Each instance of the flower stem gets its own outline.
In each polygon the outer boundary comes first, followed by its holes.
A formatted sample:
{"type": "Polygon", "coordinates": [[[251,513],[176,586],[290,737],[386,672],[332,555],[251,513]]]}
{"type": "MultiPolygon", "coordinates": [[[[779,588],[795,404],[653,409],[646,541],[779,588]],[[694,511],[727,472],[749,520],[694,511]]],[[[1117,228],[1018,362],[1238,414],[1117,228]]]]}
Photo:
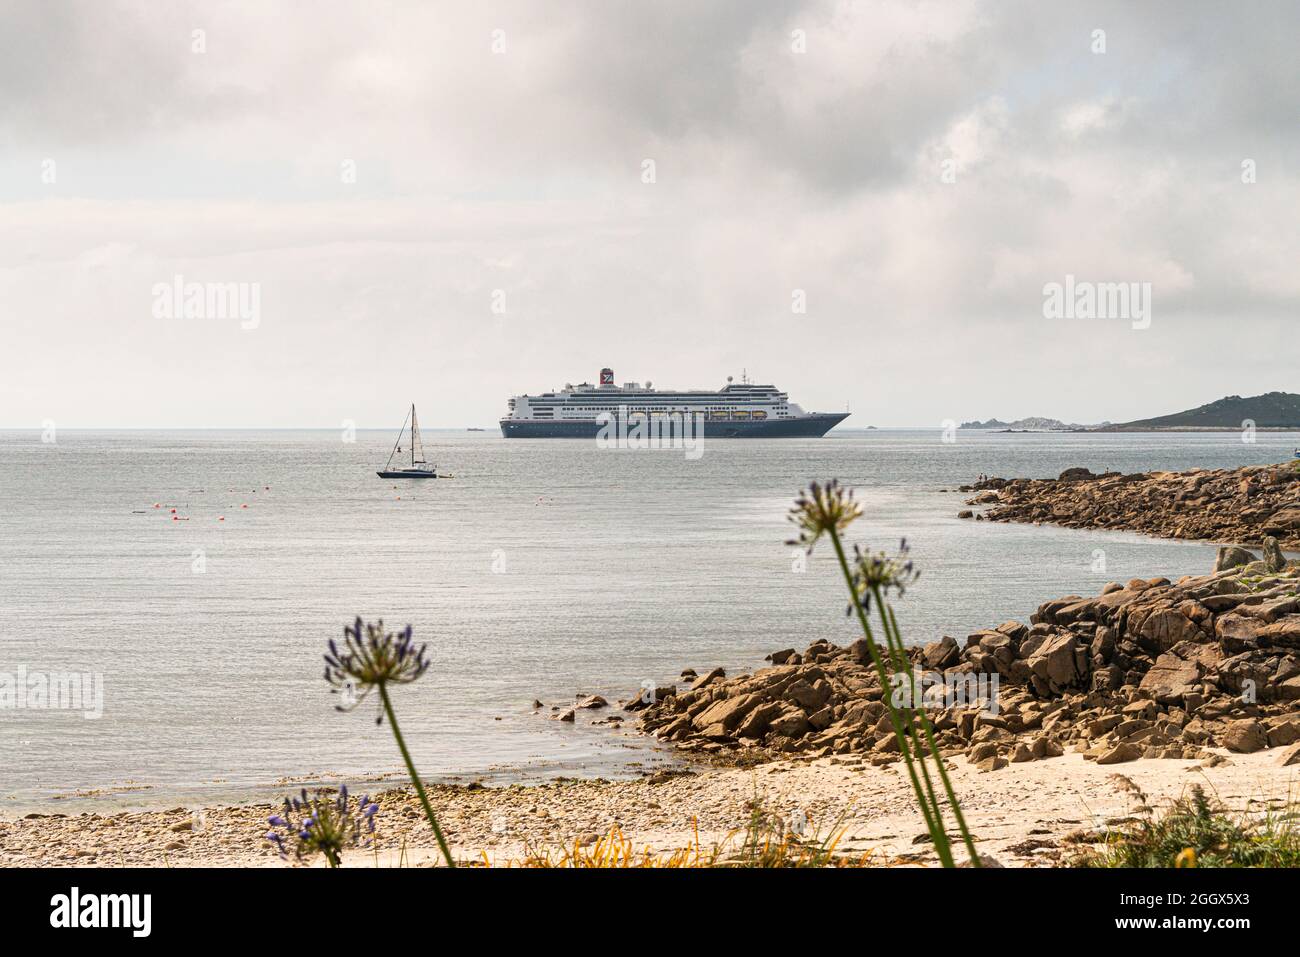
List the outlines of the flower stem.
{"type": "Polygon", "coordinates": [[[455,867],[456,865],[442,832],[403,738],[398,725],[385,684],[380,682],[379,691],[384,710],[409,774],[448,866],[455,867]]]}
{"type": "MultiPolygon", "coordinates": [[[[934,755],[940,778],[966,847],[973,867],[982,866],[953,788],[946,771],[945,763],[934,738],[932,725],[922,708],[921,717],[921,724],[929,744],[930,751],[934,755]]],[[[888,608],[888,626],[892,626],[893,635],[901,648],[902,641],[893,608],[888,608]]],[[[907,658],[908,681],[913,682],[910,658],[907,658]]],[[[881,599],[882,616],[886,606],[881,599]]]]}
{"type": "MultiPolygon", "coordinates": [[[[888,677],[868,619],[857,594],[842,543],[836,529],[831,528],[829,535],[843,575],[881,685],[882,697],[888,711],[898,744],[904,759],[917,802],[942,865],[946,867],[954,866],[938,807],[931,808],[913,763],[909,737],[904,731],[900,715],[891,698],[888,677]]],[[[918,748],[917,761],[923,761],[923,755],[918,748]]]]}

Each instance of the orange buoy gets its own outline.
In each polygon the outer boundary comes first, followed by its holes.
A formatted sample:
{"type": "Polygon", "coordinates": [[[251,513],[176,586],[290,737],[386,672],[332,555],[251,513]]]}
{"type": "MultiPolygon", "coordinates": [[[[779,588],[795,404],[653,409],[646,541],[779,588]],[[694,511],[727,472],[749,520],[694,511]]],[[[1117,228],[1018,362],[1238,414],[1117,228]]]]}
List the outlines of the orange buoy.
{"type": "Polygon", "coordinates": [[[247,504],[242,504],[240,507],[245,509],[248,508],[247,504]]]}
{"type": "Polygon", "coordinates": [[[220,516],[218,520],[223,522],[225,519],[225,517],[224,516],[220,516]]]}

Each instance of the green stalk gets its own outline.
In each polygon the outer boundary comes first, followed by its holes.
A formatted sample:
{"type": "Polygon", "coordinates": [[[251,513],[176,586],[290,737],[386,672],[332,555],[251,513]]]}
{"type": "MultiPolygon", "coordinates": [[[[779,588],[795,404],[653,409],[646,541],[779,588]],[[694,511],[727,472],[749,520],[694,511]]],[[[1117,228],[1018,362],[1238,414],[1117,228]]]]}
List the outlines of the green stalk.
{"type": "MultiPolygon", "coordinates": [[[[982,866],[953,788],[946,771],[945,762],[938,748],[934,737],[931,723],[922,708],[921,724],[937,766],[940,778],[971,860],[972,867],[982,866]]],[[[900,650],[903,646],[901,636],[893,611],[891,607],[888,611],[888,620],[885,625],[887,633],[892,629],[893,638],[900,650]]],[[[905,666],[909,682],[913,682],[913,672],[910,658],[904,653],[905,666]]],[[[878,590],[874,593],[881,610],[882,621],[885,620],[886,607],[878,590]]]]}
{"type": "Polygon", "coordinates": [[[946,839],[941,820],[935,821],[914,767],[908,739],[904,732],[900,718],[890,696],[888,678],[868,620],[853,586],[852,577],[843,547],[836,529],[831,528],[829,535],[850,594],[851,601],[866,639],[868,650],[878,675],[885,704],[920,808],[942,864],[947,867],[953,867],[951,855],[946,852],[946,839]]]}
{"type": "Polygon", "coordinates": [[[919,764],[925,787],[927,797],[933,810],[934,817],[938,823],[939,832],[943,835],[943,848],[948,858],[952,862],[951,842],[948,837],[943,817],[943,811],[934,788],[928,769],[924,747],[915,727],[915,715],[908,715],[908,729],[914,740],[919,764]]]}
{"type": "MultiPolygon", "coordinates": [[[[924,745],[917,730],[917,723],[926,726],[923,701],[919,707],[914,699],[905,713],[907,730],[914,743],[928,801],[942,837],[942,849],[938,851],[941,860],[952,860],[951,847],[943,820],[943,811],[929,774],[924,745]]],[[[877,586],[872,586],[872,593],[886,638],[887,648],[893,661],[896,673],[903,675],[908,683],[909,697],[915,696],[917,688],[908,656],[899,635],[890,629],[890,623],[886,617],[883,596],[877,586]]]]}
{"type": "Polygon", "coordinates": [[[397,743],[428,820],[431,825],[440,848],[449,867],[456,867],[455,863],[436,818],[426,793],[400,731],[385,683],[379,683],[379,691],[384,710],[397,743]]]}
{"type": "MultiPolygon", "coordinates": [[[[930,769],[926,764],[926,750],[917,732],[917,702],[913,702],[906,710],[900,708],[900,713],[906,722],[907,732],[917,750],[917,762],[920,767],[920,774],[926,784],[926,797],[930,805],[939,832],[943,836],[942,847],[936,849],[942,862],[945,858],[952,859],[952,841],[948,841],[948,828],[944,822],[944,808],[935,792],[935,785],[930,778],[930,769]]],[[[911,673],[898,665],[898,656],[891,641],[891,649],[897,674],[904,675],[909,683],[910,694],[917,692],[911,673]]],[[[923,710],[919,719],[922,724],[927,721],[923,710]]],[[[885,636],[890,636],[887,628],[885,636]]]]}

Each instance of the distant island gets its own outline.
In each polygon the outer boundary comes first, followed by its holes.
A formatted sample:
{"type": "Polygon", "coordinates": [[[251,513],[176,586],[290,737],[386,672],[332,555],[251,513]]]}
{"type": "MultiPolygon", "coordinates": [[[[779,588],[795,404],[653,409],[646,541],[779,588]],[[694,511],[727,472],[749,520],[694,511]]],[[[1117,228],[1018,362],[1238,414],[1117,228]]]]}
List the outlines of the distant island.
{"type": "Polygon", "coordinates": [[[1009,422],[1005,422],[995,418],[983,422],[975,421],[962,423],[959,428],[964,429],[987,430],[1044,431],[1077,431],[1107,426],[1110,423],[1104,423],[1100,426],[1086,426],[1075,424],[1066,424],[1057,419],[1041,417],[1028,417],[1009,422]]]}
{"type": "Polygon", "coordinates": [[[1275,391],[1252,397],[1229,396],[1189,410],[1156,417],[1120,423],[1104,422],[1092,425],[1071,424],[1047,417],[1029,417],[1008,422],[995,418],[984,421],[969,421],[961,424],[960,429],[1018,431],[1174,431],[1241,430],[1251,423],[1256,429],[1277,430],[1300,429],[1300,394],[1275,391]]]}
{"type": "Polygon", "coordinates": [[[1232,395],[1192,409],[1162,416],[1100,427],[1104,431],[1141,431],[1226,429],[1240,430],[1250,423],[1261,429],[1300,429],[1300,395],[1275,391],[1252,397],[1232,395]]]}

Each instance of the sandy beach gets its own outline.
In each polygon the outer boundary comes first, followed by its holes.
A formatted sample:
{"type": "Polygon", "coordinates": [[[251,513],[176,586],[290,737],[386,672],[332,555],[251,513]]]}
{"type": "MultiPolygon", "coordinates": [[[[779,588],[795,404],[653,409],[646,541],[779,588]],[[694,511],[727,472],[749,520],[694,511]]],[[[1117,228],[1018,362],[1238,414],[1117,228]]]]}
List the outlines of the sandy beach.
{"type": "MultiPolygon", "coordinates": [[[[779,760],[749,768],[702,767],[679,774],[663,773],[632,782],[574,781],[497,788],[432,787],[430,793],[458,859],[509,866],[526,850],[590,842],[616,826],[640,848],[669,853],[697,840],[706,849],[746,826],[756,800],[770,813],[789,820],[806,814],[810,832],[842,831],[839,851],[883,864],[935,864],[905,776],[898,766],[873,767],[854,756],[779,760]]],[[[1215,768],[1188,759],[1138,760],[1117,769],[1086,761],[1079,752],[984,773],[960,756],[951,761],[953,783],[981,852],[1006,866],[1051,866],[1092,842],[1103,841],[1106,829],[1133,819],[1134,801],[1113,779],[1118,772],[1137,783],[1156,808],[1199,784],[1236,812],[1259,812],[1282,805],[1300,784],[1300,767],[1279,767],[1277,751],[1227,755],[1215,768]]],[[[287,867],[263,838],[271,805],[206,808],[199,829],[189,809],[111,815],[31,816],[0,821],[0,867],[52,866],[287,867]]],[[[346,855],[345,866],[437,866],[437,849],[412,792],[394,789],[380,795],[379,837],[374,848],[346,855]]]]}

